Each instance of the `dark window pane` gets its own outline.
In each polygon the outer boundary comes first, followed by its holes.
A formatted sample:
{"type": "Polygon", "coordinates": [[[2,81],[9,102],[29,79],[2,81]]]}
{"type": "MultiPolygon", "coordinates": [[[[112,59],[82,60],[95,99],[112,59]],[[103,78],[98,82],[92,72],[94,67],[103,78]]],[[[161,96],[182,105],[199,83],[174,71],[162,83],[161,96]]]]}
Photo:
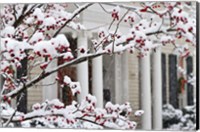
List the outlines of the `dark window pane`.
{"type": "Polygon", "coordinates": [[[111,100],[110,90],[108,89],[104,89],[103,92],[104,102],[112,101],[111,100]]]}
{"type": "Polygon", "coordinates": [[[0,91],[2,88],[4,83],[4,79],[2,75],[0,75],[0,91]]]}
{"type": "MultiPolygon", "coordinates": [[[[194,104],[193,99],[193,86],[192,85],[188,83],[187,86],[187,101],[188,105],[193,105],[194,104]]],[[[190,77],[190,75],[193,71],[193,61],[191,56],[190,56],[186,59],[187,69],[187,75],[189,75],[190,77]]]]}
{"type": "Polygon", "coordinates": [[[177,59],[176,55],[174,55],[170,54],[169,57],[169,89],[170,95],[169,99],[170,103],[171,104],[176,108],[178,108],[178,87],[177,72],[177,59]]]}
{"type": "MultiPolygon", "coordinates": [[[[19,102],[19,106],[18,104],[17,109],[18,111],[26,113],[27,111],[27,90],[24,90],[20,95],[18,95],[17,99],[19,102]]],[[[27,65],[28,59],[26,58],[24,58],[21,62],[22,67],[21,68],[17,70],[17,78],[20,79],[25,76],[27,75],[27,65]]],[[[18,80],[23,83],[24,80],[18,80]]]]}
{"type": "Polygon", "coordinates": [[[162,63],[161,65],[162,65],[161,69],[162,67],[162,94],[163,104],[166,104],[167,103],[166,90],[166,55],[163,53],[161,57],[163,58],[161,58],[162,60],[161,59],[162,63]]]}

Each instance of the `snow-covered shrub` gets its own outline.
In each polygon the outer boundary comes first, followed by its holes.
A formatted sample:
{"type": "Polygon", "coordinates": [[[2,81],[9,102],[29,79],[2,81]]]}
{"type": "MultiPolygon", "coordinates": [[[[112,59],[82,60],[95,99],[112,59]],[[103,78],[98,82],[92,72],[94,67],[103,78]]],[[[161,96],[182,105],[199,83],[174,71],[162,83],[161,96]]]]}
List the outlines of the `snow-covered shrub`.
{"type": "Polygon", "coordinates": [[[164,129],[175,130],[195,130],[196,126],[196,104],[195,104],[192,106],[187,106],[182,109],[176,109],[170,104],[165,104],[163,107],[163,114],[162,112],[163,120],[163,127],[164,129]]]}
{"type": "MultiPolygon", "coordinates": [[[[18,112],[11,107],[6,103],[1,103],[0,107],[1,113],[1,119],[9,121],[3,122],[3,126],[16,127],[34,127],[57,128],[81,128],[100,129],[107,128],[112,129],[110,128],[121,129],[136,129],[137,123],[129,120],[129,116],[132,112],[130,105],[131,104],[127,102],[121,105],[117,104],[113,104],[109,101],[105,106],[105,108],[97,108],[96,105],[97,100],[94,96],[89,95],[79,104],[74,100],[71,105],[66,106],[61,102],[57,99],[51,100],[52,101],[47,100],[41,104],[37,103],[32,106],[32,111],[27,113],[18,112]],[[12,120],[12,123],[8,122],[10,121],[12,120]]],[[[135,115],[140,116],[145,112],[141,110],[135,111],[135,115]]]]}

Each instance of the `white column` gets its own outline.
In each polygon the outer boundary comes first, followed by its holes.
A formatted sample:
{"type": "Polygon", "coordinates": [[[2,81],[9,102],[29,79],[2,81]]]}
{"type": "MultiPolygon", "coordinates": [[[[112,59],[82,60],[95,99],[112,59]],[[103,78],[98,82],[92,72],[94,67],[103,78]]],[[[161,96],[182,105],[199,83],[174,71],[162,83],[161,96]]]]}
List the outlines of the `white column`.
{"type": "Polygon", "coordinates": [[[152,128],[152,120],[151,113],[152,115],[151,108],[151,91],[150,68],[150,58],[149,53],[148,55],[140,59],[140,75],[141,83],[140,81],[141,87],[141,109],[144,110],[144,114],[142,116],[142,129],[145,130],[151,130],[152,128]]]}
{"type": "Polygon", "coordinates": [[[115,71],[114,75],[115,81],[115,95],[114,99],[115,97],[115,101],[114,103],[120,104],[124,101],[122,101],[123,94],[121,90],[123,89],[122,86],[122,73],[121,64],[122,66],[121,60],[122,56],[117,54],[116,54],[112,57],[115,57],[115,66],[112,68],[116,69],[113,71],[115,71]]]}
{"type": "MultiPolygon", "coordinates": [[[[57,98],[58,98],[58,85],[56,81],[55,80],[56,76],[57,78],[57,72],[54,73],[42,80],[42,84],[44,85],[43,88],[43,101],[48,100],[46,99],[51,100],[57,98]],[[48,85],[48,84],[52,84],[53,85],[48,85]]],[[[54,60],[48,65],[47,70],[50,69],[55,68],[57,65],[57,60],[54,60]]]]}
{"type": "MultiPolygon", "coordinates": [[[[88,75],[88,61],[84,61],[84,62],[78,64],[77,67],[77,75],[78,81],[80,82],[81,88],[81,92],[79,96],[78,94],[78,101],[81,102],[85,97],[88,93],[89,92],[88,75]]],[[[88,45],[88,39],[86,33],[82,31],[78,36],[78,47],[83,46],[87,49],[88,45]]]]}
{"type": "MultiPolygon", "coordinates": [[[[3,86],[2,75],[0,75],[0,102],[2,98],[1,96],[3,96],[1,94],[3,86]]],[[[3,126],[2,121],[1,114],[2,110],[1,112],[2,109],[0,109],[0,126],[1,128],[3,126]]],[[[2,57],[0,54],[0,61],[2,57]]],[[[0,64],[0,68],[1,70],[1,66],[0,64]]]]}
{"type": "Polygon", "coordinates": [[[128,101],[128,54],[129,53],[125,52],[124,53],[120,55],[116,54],[115,57],[115,99],[116,103],[122,104],[128,101]]]}
{"type": "Polygon", "coordinates": [[[129,89],[129,73],[128,58],[128,54],[129,54],[128,52],[124,52],[122,55],[122,65],[121,69],[122,68],[121,70],[123,71],[122,74],[122,81],[121,79],[122,88],[121,88],[123,95],[122,100],[123,102],[121,103],[124,103],[128,101],[129,97],[129,91],[128,93],[129,89]]]}
{"type": "Polygon", "coordinates": [[[100,56],[98,57],[93,59],[92,62],[92,86],[93,94],[97,99],[97,107],[102,108],[103,108],[103,71],[102,60],[102,56],[100,56]]]}
{"type": "MultiPolygon", "coordinates": [[[[196,50],[195,53],[193,57],[193,75],[196,76],[197,76],[196,73],[196,50]]],[[[196,88],[196,82],[194,86],[193,84],[193,96],[195,100],[196,103],[196,91],[197,93],[196,88]]],[[[199,72],[198,70],[197,72],[199,72]]]]}
{"type": "Polygon", "coordinates": [[[153,53],[153,60],[152,65],[153,71],[152,75],[153,73],[153,80],[152,84],[153,96],[152,95],[153,99],[153,129],[156,130],[162,130],[162,78],[161,74],[162,76],[161,67],[161,49],[159,48],[157,48],[156,52],[153,53]]]}

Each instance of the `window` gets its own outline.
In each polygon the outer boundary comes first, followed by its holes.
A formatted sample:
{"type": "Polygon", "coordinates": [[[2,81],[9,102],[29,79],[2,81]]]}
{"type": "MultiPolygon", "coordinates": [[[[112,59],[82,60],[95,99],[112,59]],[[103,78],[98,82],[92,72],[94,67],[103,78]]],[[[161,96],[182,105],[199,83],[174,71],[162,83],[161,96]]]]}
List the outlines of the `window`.
{"type": "MultiPolygon", "coordinates": [[[[19,106],[18,104],[17,109],[18,111],[26,113],[27,111],[27,90],[24,90],[17,98],[18,101],[19,99],[19,106]]],[[[21,68],[17,70],[17,78],[20,79],[24,76],[28,75],[27,74],[27,67],[28,59],[26,58],[24,58],[21,62],[22,67],[21,68]]],[[[23,80],[18,80],[21,82],[23,82],[23,80]]]]}
{"type": "Polygon", "coordinates": [[[169,94],[170,92],[169,96],[169,100],[170,104],[171,104],[176,108],[180,107],[179,106],[178,103],[178,86],[177,71],[177,56],[172,54],[170,54],[169,57],[169,66],[168,64],[169,68],[169,94]]]}
{"type": "MultiPolygon", "coordinates": [[[[193,105],[194,104],[193,99],[193,87],[189,82],[187,85],[187,104],[189,105],[193,105]]],[[[186,59],[187,71],[187,76],[191,76],[190,75],[193,71],[193,61],[191,56],[190,56],[186,59]]]]}
{"type": "Polygon", "coordinates": [[[165,104],[167,103],[167,94],[166,96],[167,92],[166,79],[167,79],[166,74],[166,55],[163,53],[162,52],[161,58],[161,62],[162,62],[161,66],[162,70],[162,100],[163,98],[162,103],[165,104]]]}
{"type": "Polygon", "coordinates": [[[103,85],[104,91],[103,89],[104,93],[103,91],[104,96],[103,94],[104,98],[104,103],[105,105],[108,101],[115,102],[115,67],[114,69],[115,65],[115,60],[113,56],[104,55],[103,58],[103,85]]]}
{"type": "Polygon", "coordinates": [[[4,82],[3,84],[4,80],[4,79],[2,75],[0,75],[0,90],[2,89],[4,82]]]}

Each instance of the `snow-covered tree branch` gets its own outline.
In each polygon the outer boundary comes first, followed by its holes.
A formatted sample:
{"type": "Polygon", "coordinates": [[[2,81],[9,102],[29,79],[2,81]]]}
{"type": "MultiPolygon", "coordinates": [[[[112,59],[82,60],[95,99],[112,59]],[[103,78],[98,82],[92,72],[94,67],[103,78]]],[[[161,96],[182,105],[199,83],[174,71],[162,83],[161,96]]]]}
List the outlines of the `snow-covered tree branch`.
{"type": "MultiPolygon", "coordinates": [[[[51,101],[47,101],[41,104],[37,104],[33,105],[33,111],[29,113],[25,114],[21,113],[16,113],[11,122],[17,122],[28,123],[25,125],[31,125],[30,121],[27,122],[27,120],[37,120],[41,118],[47,120],[49,125],[52,125],[57,122],[57,126],[60,127],[67,127],[74,128],[79,127],[84,128],[88,125],[84,126],[82,123],[83,126],[76,125],[82,122],[90,122],[91,124],[95,124],[94,128],[104,128],[102,127],[109,128],[128,129],[132,129],[136,127],[136,123],[132,121],[129,121],[127,117],[132,111],[129,103],[126,103],[122,105],[115,105],[110,102],[106,103],[105,109],[95,108],[96,102],[96,98],[93,96],[89,95],[82,101],[81,105],[76,102],[72,102],[72,105],[64,107],[64,104],[62,103],[57,99],[51,101]]],[[[2,112],[2,118],[5,120],[9,120],[9,113],[7,113],[8,109],[12,113],[14,112],[12,108],[11,108],[5,104],[1,104],[3,109],[2,112]]],[[[142,111],[136,111],[134,115],[139,116],[144,112],[142,111]]],[[[44,126],[45,124],[47,122],[44,122],[44,126]]]]}

